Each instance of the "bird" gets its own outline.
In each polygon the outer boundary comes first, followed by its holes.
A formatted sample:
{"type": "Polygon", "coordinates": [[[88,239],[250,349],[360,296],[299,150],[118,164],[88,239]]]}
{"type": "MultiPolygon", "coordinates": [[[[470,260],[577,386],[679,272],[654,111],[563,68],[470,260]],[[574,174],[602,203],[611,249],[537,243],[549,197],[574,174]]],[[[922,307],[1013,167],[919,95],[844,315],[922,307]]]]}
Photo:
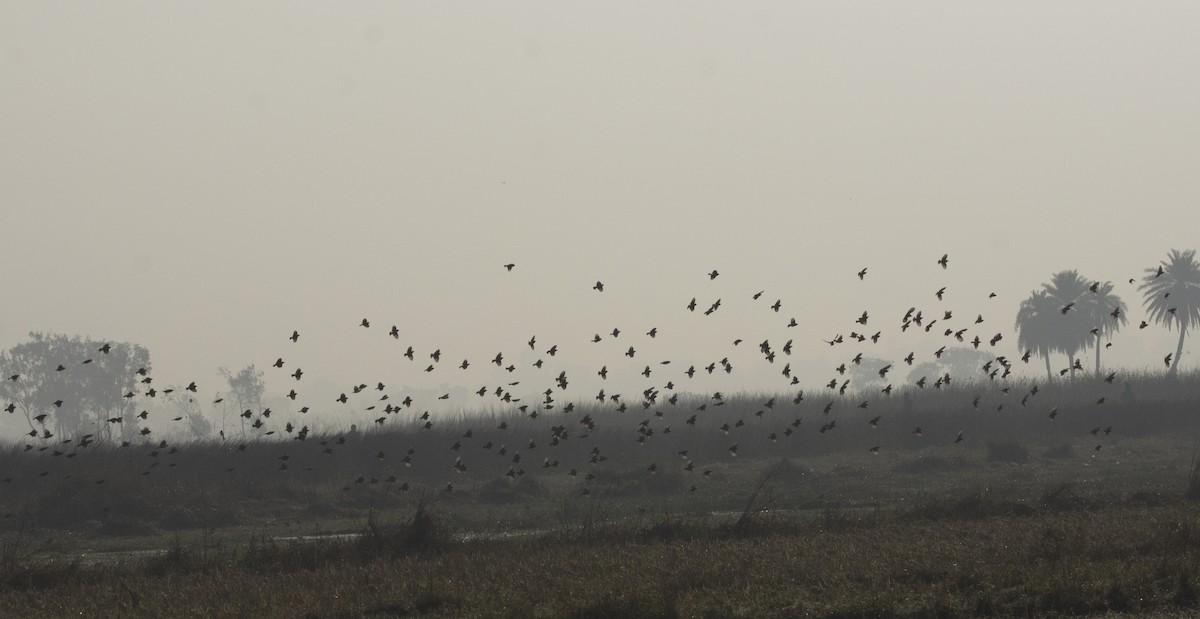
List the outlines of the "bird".
{"type": "Polygon", "coordinates": [[[864,279],[868,269],[864,267],[857,274],[859,279],[862,280],[864,279]]]}
{"type": "Polygon", "coordinates": [[[502,266],[508,271],[511,272],[516,265],[514,264],[516,263],[509,263],[502,266]]]}
{"type": "Polygon", "coordinates": [[[1170,367],[1172,358],[1173,357],[1173,353],[1168,353],[1163,359],[1165,366],[1170,367]]]}
{"type": "Polygon", "coordinates": [[[937,262],[944,270],[948,267],[948,254],[944,254],[937,262]]]}
{"type": "Polygon", "coordinates": [[[709,273],[708,274],[710,281],[715,279],[715,278],[719,276],[719,272],[715,269],[709,273]]]}
{"type": "Polygon", "coordinates": [[[289,338],[293,343],[297,342],[300,336],[299,332],[295,329],[292,334],[289,338]]]}
{"type": "Polygon", "coordinates": [[[369,328],[370,327],[370,323],[368,319],[364,317],[359,325],[365,328],[369,328]]]}
{"type": "Polygon", "coordinates": [[[604,288],[604,284],[600,281],[597,281],[593,287],[593,289],[598,291],[599,292],[603,292],[604,288]]]}

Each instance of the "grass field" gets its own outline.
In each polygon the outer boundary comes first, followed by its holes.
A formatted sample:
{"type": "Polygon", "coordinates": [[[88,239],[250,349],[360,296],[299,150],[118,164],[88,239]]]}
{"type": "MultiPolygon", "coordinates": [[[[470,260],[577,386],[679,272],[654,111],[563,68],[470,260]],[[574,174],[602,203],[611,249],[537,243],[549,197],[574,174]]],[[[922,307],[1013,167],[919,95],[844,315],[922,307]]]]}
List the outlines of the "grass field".
{"type": "Polygon", "coordinates": [[[1200,575],[1200,485],[1194,474],[1200,380],[1139,377],[1132,382],[1138,399],[1095,402],[1109,385],[1093,378],[1045,385],[1025,407],[1016,403],[1032,385],[970,385],[914,394],[907,408],[898,397],[850,395],[825,414],[827,395],[815,393],[794,404],[792,394],[729,396],[719,406],[695,400],[625,411],[581,404],[569,414],[451,418],[427,430],[416,424],[293,440],[131,445],[11,445],[0,456],[0,606],[17,616],[540,617],[861,617],[1133,615],[1186,616],[1197,611],[1200,575]]]}

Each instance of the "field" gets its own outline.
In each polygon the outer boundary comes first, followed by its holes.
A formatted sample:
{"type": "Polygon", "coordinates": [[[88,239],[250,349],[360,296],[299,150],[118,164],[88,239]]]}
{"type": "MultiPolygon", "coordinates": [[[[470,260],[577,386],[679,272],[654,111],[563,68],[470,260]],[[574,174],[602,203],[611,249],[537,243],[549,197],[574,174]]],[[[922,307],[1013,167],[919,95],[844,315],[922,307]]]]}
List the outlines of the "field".
{"type": "Polygon", "coordinates": [[[570,413],[464,416],[382,429],[284,440],[131,445],[15,444],[0,455],[0,606],[15,616],[520,617],[864,617],[1129,615],[1187,616],[1200,600],[1200,487],[1195,460],[1200,377],[1134,376],[1127,396],[1120,385],[1089,377],[1045,383],[967,384],[893,394],[742,394],[628,406],[578,403],[570,413]]]}

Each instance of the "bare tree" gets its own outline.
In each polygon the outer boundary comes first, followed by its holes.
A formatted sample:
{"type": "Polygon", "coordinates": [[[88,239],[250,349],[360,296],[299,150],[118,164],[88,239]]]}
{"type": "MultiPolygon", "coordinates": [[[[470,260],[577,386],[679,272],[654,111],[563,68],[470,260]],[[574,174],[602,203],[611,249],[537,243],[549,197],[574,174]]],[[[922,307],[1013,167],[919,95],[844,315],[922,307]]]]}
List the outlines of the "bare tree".
{"type": "Polygon", "coordinates": [[[239,416],[240,424],[240,434],[244,437],[246,433],[246,421],[248,417],[244,411],[259,412],[262,408],[262,399],[265,389],[264,376],[263,372],[258,370],[252,364],[235,373],[225,368],[219,368],[219,374],[226,378],[230,391],[227,397],[231,397],[237,405],[238,410],[244,412],[239,416]]]}

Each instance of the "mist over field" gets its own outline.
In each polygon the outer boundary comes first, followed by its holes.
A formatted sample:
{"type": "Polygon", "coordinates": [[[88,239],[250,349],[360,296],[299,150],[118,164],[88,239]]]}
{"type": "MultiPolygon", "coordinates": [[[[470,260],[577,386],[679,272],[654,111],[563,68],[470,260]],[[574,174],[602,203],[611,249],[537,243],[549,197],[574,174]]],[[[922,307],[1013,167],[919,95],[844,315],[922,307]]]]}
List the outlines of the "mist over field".
{"type": "MultiPolygon", "coordinates": [[[[1171,611],[1196,607],[1200,556],[1188,543],[1200,481],[1195,459],[1200,249],[1200,82],[1194,79],[1200,9],[1192,3],[735,3],[470,4],[238,5],[123,2],[0,5],[0,499],[0,601],[30,617],[77,613],[98,563],[154,588],[161,573],[205,574],[212,565],[265,577],[349,565],[424,577],[424,589],[356,589],[354,608],[276,580],[193,606],[213,615],[336,616],[942,616],[1171,611]],[[594,581],[576,604],[508,580],[506,551],[471,545],[481,536],[524,537],[577,585],[606,558],[579,559],[578,548],[621,549],[612,560],[641,564],[659,543],[682,556],[722,543],[750,567],[727,579],[666,566],[661,582],[594,581]],[[896,545],[874,584],[846,575],[828,588],[778,568],[791,560],[750,546],[778,537],[814,553],[846,552],[874,534],[896,545]],[[963,527],[947,544],[995,531],[998,550],[920,546],[925,524],[963,527]],[[454,589],[476,558],[491,589],[454,589]],[[816,531],[841,535],[838,550],[809,548],[816,531]],[[1094,539],[1070,538],[1075,518],[1094,518],[1094,539]],[[112,553],[160,553],[170,543],[168,559],[144,564],[112,553]],[[964,553],[976,557],[951,573],[928,567],[964,553]],[[33,590],[58,591],[56,606],[38,606],[33,590]],[[1050,577],[1072,560],[1079,582],[1050,577]],[[1118,582],[1127,554],[1145,559],[1118,582]],[[446,559],[435,577],[423,553],[446,559]],[[1139,518],[1162,528],[1122,528],[1139,518]],[[57,571],[68,555],[85,565],[57,571]]],[[[97,606],[120,616],[178,616],[175,598],[115,590],[97,606]]]]}

